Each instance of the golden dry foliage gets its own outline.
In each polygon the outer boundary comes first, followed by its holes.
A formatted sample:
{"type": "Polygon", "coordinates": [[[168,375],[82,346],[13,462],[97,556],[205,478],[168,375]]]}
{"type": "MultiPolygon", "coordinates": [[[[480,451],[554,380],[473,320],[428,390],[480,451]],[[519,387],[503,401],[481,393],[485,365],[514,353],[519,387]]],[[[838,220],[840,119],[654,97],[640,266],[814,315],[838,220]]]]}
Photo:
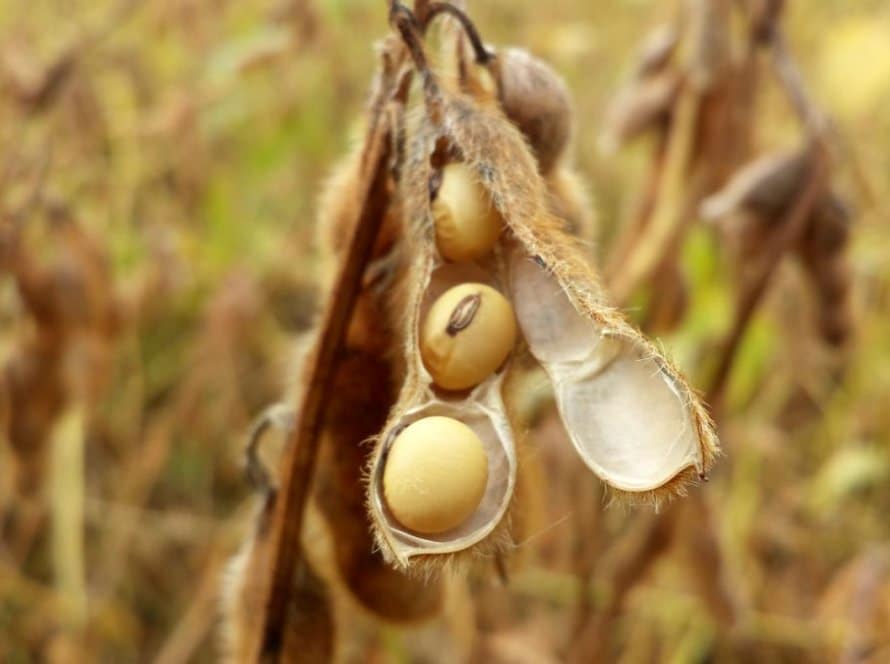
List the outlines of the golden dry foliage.
{"type": "MultiPolygon", "coordinates": [[[[279,653],[288,661],[443,662],[882,662],[888,659],[889,347],[890,85],[889,7],[879,0],[681,0],[622,3],[473,0],[456,3],[465,14],[422,0],[387,27],[388,2],[149,0],[0,5],[0,662],[250,661],[267,622],[268,533],[275,531],[304,369],[360,215],[379,223],[343,338],[329,364],[332,397],[319,412],[318,461],[304,484],[296,565],[284,569],[279,653]],[[396,522],[375,480],[401,425],[435,413],[466,422],[483,449],[494,493],[476,509],[480,530],[420,535],[396,522]],[[437,387],[418,340],[432,305],[447,288],[479,283],[497,291],[515,314],[517,342],[474,390],[437,387]],[[459,198],[446,182],[448,166],[461,168],[480,226],[469,262],[444,246],[444,204],[459,198]],[[703,484],[668,502],[709,465],[714,450],[706,419],[681,376],[703,391],[725,450],[703,484]],[[416,35],[428,65],[416,68],[399,28],[416,35]],[[668,455],[651,455],[680,430],[668,455]]],[[[430,349],[445,352],[484,327],[483,296],[454,308],[430,349]]]]}

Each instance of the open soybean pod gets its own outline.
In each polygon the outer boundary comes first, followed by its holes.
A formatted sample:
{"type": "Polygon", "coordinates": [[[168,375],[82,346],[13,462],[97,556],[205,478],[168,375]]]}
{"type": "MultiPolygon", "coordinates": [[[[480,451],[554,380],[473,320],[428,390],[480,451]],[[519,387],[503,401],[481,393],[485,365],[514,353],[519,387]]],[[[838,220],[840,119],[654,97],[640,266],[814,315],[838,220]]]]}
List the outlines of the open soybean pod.
{"type": "Polygon", "coordinates": [[[467,163],[476,171],[511,232],[506,235],[509,292],[525,342],[552,382],[557,405],[569,436],[582,460],[612,489],[635,501],[658,501],[682,490],[688,480],[704,476],[718,450],[716,435],[703,405],[671,363],[615,310],[609,306],[589,259],[548,208],[545,186],[521,137],[496,108],[472,104],[471,100],[457,97],[445,100],[444,129],[467,163]]]}
{"type": "MultiPolygon", "coordinates": [[[[465,339],[471,341],[478,325],[498,325],[507,285],[503,278],[503,259],[497,248],[472,262],[448,263],[438,251],[429,184],[439,177],[432,164],[454,156],[437,141],[441,130],[425,115],[409,127],[409,146],[401,186],[404,225],[403,242],[412,262],[405,280],[403,331],[406,373],[400,396],[377,443],[369,475],[368,502],[377,541],[386,558],[401,567],[420,566],[431,572],[467,549],[494,551],[509,542],[506,517],[514,489],[517,464],[513,432],[501,396],[510,360],[483,377],[470,375],[467,381],[459,361],[465,339]],[[460,443],[459,454],[445,453],[435,444],[441,433],[460,443]],[[410,491],[420,475],[436,485],[436,495],[410,491]],[[417,431],[425,432],[418,452],[412,450],[417,431]],[[442,351],[439,355],[427,349],[431,346],[442,351]],[[405,477],[393,476],[403,467],[405,477]],[[442,327],[441,336],[430,326],[442,327]],[[458,346],[446,349],[449,340],[458,346]],[[471,494],[469,502],[460,494],[471,494]],[[445,305],[444,318],[438,311],[445,305]]],[[[507,328],[504,345],[513,345],[507,328]]],[[[506,328],[513,324],[511,311],[506,328]]]]}
{"type": "MultiPolygon", "coordinates": [[[[370,450],[365,441],[380,431],[395,400],[401,365],[397,336],[390,330],[387,299],[388,285],[397,280],[400,267],[399,241],[401,212],[396,189],[397,169],[389,170],[388,195],[380,214],[384,215],[344,341],[335,358],[333,379],[335,397],[326,405],[321,446],[314,485],[314,500],[334,539],[333,559],[340,579],[358,604],[377,618],[397,624],[416,623],[438,614],[443,604],[443,588],[439,582],[413,578],[387,564],[374,548],[365,505],[363,476],[370,450]]],[[[361,164],[369,140],[368,135],[336,169],[322,195],[319,210],[320,245],[323,256],[342,259],[344,236],[357,212],[353,208],[363,182],[361,164]]],[[[370,110],[388,118],[390,140],[397,142],[401,124],[402,101],[397,95],[404,76],[397,57],[388,52],[393,43],[385,42],[382,47],[383,60],[375,89],[387,91],[374,99],[370,110]]]]}
{"type": "MultiPolygon", "coordinates": [[[[616,491],[633,499],[653,502],[681,491],[688,481],[704,475],[717,450],[716,437],[703,407],[670,363],[607,303],[588,259],[549,205],[547,185],[526,140],[494,99],[443,90],[426,66],[419,42],[406,24],[399,25],[424,79],[425,111],[408,129],[408,155],[401,184],[406,248],[413,261],[408,279],[403,332],[407,373],[401,394],[377,443],[369,475],[368,503],[377,541],[387,558],[400,566],[435,570],[462,554],[498,551],[510,542],[508,515],[517,481],[516,443],[502,389],[511,374],[512,343],[502,364],[464,384],[444,381],[426,349],[429,320],[440,321],[437,306],[458,288],[473,290],[451,303],[450,315],[443,318],[445,335],[454,336],[454,353],[461,354],[460,341],[477,342],[467,331],[485,319],[486,303],[504,299],[532,355],[551,377],[559,410],[575,448],[585,464],[616,491]],[[450,164],[457,162],[471,173],[481,194],[495,209],[505,225],[490,251],[468,262],[448,262],[437,248],[436,220],[431,208],[450,164]],[[471,443],[460,442],[461,449],[483,448],[485,470],[455,465],[455,457],[477,465],[480,454],[444,454],[438,438],[448,435],[427,426],[431,418],[441,423],[456,421],[470,429],[471,443]],[[409,469],[402,478],[387,477],[389,463],[409,469]],[[431,445],[416,444],[420,422],[431,445]],[[476,502],[454,499],[463,490],[477,495],[476,502]],[[401,503],[407,494],[423,504],[401,503]],[[404,461],[409,446],[413,465],[404,461]],[[449,505],[436,502],[447,493],[449,505]],[[438,510],[450,512],[442,521],[438,510]]],[[[494,327],[484,340],[501,337],[494,327]]]]}

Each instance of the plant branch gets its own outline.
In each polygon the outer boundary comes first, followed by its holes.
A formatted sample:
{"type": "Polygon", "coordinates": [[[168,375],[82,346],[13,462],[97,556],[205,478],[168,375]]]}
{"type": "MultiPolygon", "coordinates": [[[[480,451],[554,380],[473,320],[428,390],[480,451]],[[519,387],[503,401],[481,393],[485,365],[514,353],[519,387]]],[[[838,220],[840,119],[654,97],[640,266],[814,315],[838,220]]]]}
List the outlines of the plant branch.
{"type": "Polygon", "coordinates": [[[771,48],[773,69],[787,95],[794,110],[801,122],[812,135],[823,136],[827,133],[828,121],[825,115],[813,102],[807,91],[798,67],[788,48],[783,31],[777,26],[772,29],[771,48]]]}
{"type": "Polygon", "coordinates": [[[421,22],[425,31],[431,22],[440,14],[448,14],[457,20],[471,43],[477,64],[486,65],[494,58],[494,54],[487,50],[475,25],[466,13],[449,2],[436,2],[429,5],[428,12],[421,22]]]}
{"type": "Polygon", "coordinates": [[[752,279],[743,285],[732,326],[723,344],[720,360],[707,393],[707,400],[715,413],[721,405],[726,386],[745,332],[766,290],[772,276],[786,251],[790,249],[802,235],[807,221],[825,186],[827,175],[827,157],[822,146],[817,143],[813,149],[813,158],[806,186],[770,240],[764,251],[760,270],[752,279]]]}
{"type": "Polygon", "coordinates": [[[415,69],[421,77],[426,101],[431,110],[438,106],[440,95],[438,84],[429,66],[428,59],[422,45],[422,39],[423,27],[412,12],[406,7],[397,2],[392,5],[389,17],[390,24],[399,34],[412,59],[415,69]]]}
{"type": "Polygon", "coordinates": [[[650,515],[637,526],[628,550],[619,550],[620,559],[613,573],[608,600],[598,613],[590,617],[584,627],[578,632],[579,637],[573,645],[568,658],[570,662],[584,663],[609,661],[607,648],[608,638],[611,628],[621,612],[627,597],[652,566],[670,546],[674,538],[678,504],[673,502],[664,513],[650,515]]]}

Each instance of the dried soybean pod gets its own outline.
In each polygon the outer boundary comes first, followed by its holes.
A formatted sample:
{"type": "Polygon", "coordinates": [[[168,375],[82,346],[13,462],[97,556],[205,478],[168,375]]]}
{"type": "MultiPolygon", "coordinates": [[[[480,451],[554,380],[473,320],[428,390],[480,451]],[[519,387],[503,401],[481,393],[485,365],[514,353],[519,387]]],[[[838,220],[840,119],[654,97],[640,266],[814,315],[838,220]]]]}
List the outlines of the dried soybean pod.
{"type": "Polygon", "coordinates": [[[676,51],[680,38],[680,34],[676,25],[669,23],[656,26],[645,36],[637,52],[635,74],[638,78],[661,71],[667,66],[676,51]]]}
{"type": "Polygon", "coordinates": [[[564,220],[570,233],[591,240],[595,234],[595,220],[589,192],[571,163],[569,146],[573,117],[570,93],[561,78],[545,63],[529,55],[520,49],[504,49],[500,58],[487,51],[477,54],[474,60],[467,52],[467,45],[463,34],[457,32],[454,47],[445,50],[446,64],[458,72],[461,91],[472,96],[479,104],[500,103],[508,118],[518,126],[532,146],[539,164],[539,169],[547,180],[553,214],[564,220]],[[524,81],[527,95],[533,98],[538,97],[536,103],[515,109],[516,100],[522,96],[520,81],[524,81]],[[517,69],[506,74],[500,68],[511,66],[517,69]],[[499,98],[498,75],[502,89],[499,98]]]}
{"type": "MultiPolygon", "coordinates": [[[[702,203],[701,212],[706,219],[720,221],[729,241],[735,244],[742,262],[755,262],[765,238],[775,232],[805,187],[812,165],[812,154],[804,147],[797,150],[766,154],[740,169],[723,189],[710,196],[702,203]]],[[[819,201],[812,212],[796,248],[818,300],[818,330],[824,341],[831,346],[841,346],[849,335],[852,327],[850,305],[852,283],[845,253],[850,231],[850,212],[836,192],[829,191],[819,201]]]]}
{"type": "Polygon", "coordinates": [[[615,310],[607,305],[596,275],[587,258],[547,207],[545,186],[519,133],[494,109],[476,106],[467,99],[448,95],[442,100],[443,126],[466,162],[487,175],[483,180],[517,242],[510,249],[510,289],[519,324],[532,353],[552,378],[559,410],[570,437],[583,461],[607,484],[630,499],[655,501],[681,491],[688,481],[705,474],[717,451],[716,435],[704,407],[676,369],[615,310]]]}
{"type": "MultiPolygon", "coordinates": [[[[325,412],[325,428],[315,483],[314,500],[332,532],[336,547],[336,565],[342,580],[355,599],[366,609],[380,618],[396,623],[415,622],[436,614],[441,607],[443,590],[439,582],[412,578],[386,564],[374,545],[365,508],[363,474],[371,448],[363,443],[381,430],[395,398],[395,383],[401,371],[399,354],[393,349],[399,336],[389,326],[387,314],[394,291],[383,286],[397,280],[398,243],[400,216],[399,201],[392,198],[374,249],[374,261],[370,266],[349,327],[344,347],[340,350],[335,369],[333,398],[325,412]]],[[[331,257],[337,253],[345,219],[349,219],[349,192],[354,189],[359,152],[349,157],[331,179],[321,199],[320,226],[323,253],[331,257]]]]}
{"type": "Polygon", "coordinates": [[[546,63],[522,48],[508,47],[490,51],[484,46],[471,21],[459,10],[452,7],[446,12],[460,17],[466,35],[457,34],[456,50],[448,55],[456,55],[457,63],[447,63],[458,72],[462,90],[471,94],[480,102],[487,103],[495,98],[507,116],[522,132],[536,158],[540,172],[547,175],[562,159],[570,142],[573,131],[573,115],[571,95],[562,77],[546,63]],[[467,52],[467,46],[472,46],[472,59],[467,52]]]}
{"type": "MultiPolygon", "coordinates": [[[[240,551],[231,561],[226,569],[221,600],[221,653],[224,661],[235,663],[250,661],[251,635],[260,627],[257,623],[262,601],[254,581],[266,566],[268,548],[261,544],[274,508],[275,494],[274,489],[265,495],[254,525],[254,533],[246,539],[240,551]]],[[[335,626],[327,590],[323,582],[316,575],[303,555],[300,565],[295,572],[287,610],[280,661],[296,664],[333,661],[335,654],[335,626]]]]}
{"type": "Polygon", "coordinates": [[[670,68],[633,80],[620,90],[608,106],[599,140],[599,147],[604,154],[613,154],[624,144],[652,128],[666,129],[670,121],[676,101],[681,91],[683,76],[677,71],[670,68]]]}
{"type": "Polygon", "coordinates": [[[612,154],[628,141],[653,128],[666,130],[670,122],[675,104],[682,87],[683,77],[678,67],[670,65],[679,41],[679,32],[674,25],[661,25],[645,37],[637,55],[637,63],[632,77],[620,89],[608,105],[599,139],[600,150],[605,154],[612,154]]]}
{"type": "Polygon", "coordinates": [[[362,444],[382,427],[392,401],[391,391],[383,390],[380,382],[355,383],[356,372],[361,372],[362,378],[390,379],[389,368],[385,360],[352,349],[340,362],[336,380],[338,404],[328,411],[329,424],[323,441],[314,497],[315,502],[332,532],[339,575],[350,592],[363,607],[380,618],[396,623],[415,622],[436,614],[441,607],[442,591],[440,582],[410,577],[386,564],[379,552],[375,550],[364,502],[363,470],[367,462],[370,448],[362,444]]]}
{"type": "Polygon", "coordinates": [[[541,174],[550,172],[564,153],[570,141],[573,130],[571,100],[565,81],[548,65],[521,48],[508,48],[498,52],[493,64],[496,75],[500,103],[507,117],[516,125],[526,138],[536,158],[541,174]]]}
{"type": "Polygon", "coordinates": [[[853,287],[852,270],[846,251],[850,233],[851,214],[849,209],[835,192],[830,192],[814,211],[798,250],[816,295],[818,306],[817,327],[822,338],[828,345],[836,347],[842,346],[850,336],[853,330],[852,297],[853,287]]]}
{"type": "MultiPolygon", "coordinates": [[[[404,311],[396,320],[402,327],[406,373],[401,392],[377,441],[368,476],[368,508],[374,528],[375,539],[387,560],[401,568],[431,576],[448,567],[460,566],[479,556],[501,551],[511,544],[509,514],[516,481],[517,460],[513,431],[501,394],[502,385],[510,372],[509,364],[490,375],[468,393],[456,397],[443,395],[434,387],[432,377],[422,361],[420,339],[423,321],[438,297],[453,287],[472,282],[498,288],[500,258],[495,255],[480,263],[444,263],[436,250],[428,184],[433,172],[431,161],[448,150],[439,143],[440,128],[428,115],[415,116],[408,132],[408,151],[399,193],[404,207],[404,253],[412,257],[410,269],[405,278],[404,311]],[[476,510],[457,526],[441,533],[420,533],[405,527],[387,505],[384,493],[384,476],[392,447],[401,432],[415,422],[432,417],[452,418],[467,426],[481,443],[487,460],[488,474],[483,494],[476,510]]],[[[461,314],[458,325],[467,319],[461,314]]]]}
{"type": "Polygon", "coordinates": [[[715,220],[740,212],[754,214],[766,224],[777,221],[805,186],[811,164],[811,159],[806,147],[766,154],[743,166],[722,189],[705,199],[700,206],[700,212],[706,220],[715,220]]]}

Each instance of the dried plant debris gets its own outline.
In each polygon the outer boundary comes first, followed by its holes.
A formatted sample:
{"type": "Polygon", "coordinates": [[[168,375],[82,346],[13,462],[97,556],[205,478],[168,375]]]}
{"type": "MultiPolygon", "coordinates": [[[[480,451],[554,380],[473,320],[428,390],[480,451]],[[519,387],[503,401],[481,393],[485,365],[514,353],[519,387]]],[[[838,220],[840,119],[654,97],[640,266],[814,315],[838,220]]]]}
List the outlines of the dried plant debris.
{"type": "Polygon", "coordinates": [[[573,165],[571,145],[575,125],[572,98],[562,77],[545,62],[521,48],[513,47],[491,50],[478,44],[469,54],[465,35],[459,31],[452,35],[456,41],[456,49],[445,49],[446,69],[450,62],[449,57],[456,57],[457,62],[451,66],[459,72],[455,91],[463,92],[486,104],[498,104],[509,120],[518,127],[529,146],[549,190],[551,208],[554,214],[564,221],[569,232],[590,241],[596,233],[593,205],[589,191],[573,165]]]}
{"type": "Polygon", "coordinates": [[[654,28],[644,39],[638,51],[635,72],[637,78],[660,72],[668,65],[677,49],[680,38],[680,32],[674,24],[662,24],[654,28]]]}
{"type": "Polygon", "coordinates": [[[606,112],[603,129],[599,139],[600,149],[606,154],[613,154],[623,145],[652,128],[666,128],[669,123],[675,102],[681,89],[683,75],[671,69],[666,70],[652,73],[648,72],[620,90],[606,112]]]}
{"type": "MultiPolygon", "coordinates": [[[[703,201],[700,212],[704,219],[718,222],[742,261],[756,261],[760,248],[769,236],[777,232],[788,212],[802,193],[812,172],[814,156],[810,146],[797,149],[767,154],[740,169],[724,188],[703,201]]],[[[795,250],[813,287],[818,303],[818,327],[821,338],[829,345],[840,346],[848,339],[852,331],[852,275],[846,250],[850,234],[852,212],[836,191],[828,188],[814,206],[795,250]]]]}
{"type": "Polygon", "coordinates": [[[587,257],[551,210],[547,185],[523,132],[491,97],[443,89],[427,67],[419,37],[410,20],[400,26],[424,80],[424,106],[407,128],[407,154],[401,186],[405,250],[412,258],[403,323],[406,374],[401,393],[378,440],[369,475],[368,502],[377,541],[385,556],[397,565],[433,571],[469,556],[495,552],[510,543],[509,516],[517,479],[516,431],[504,385],[513,371],[516,352],[524,345],[549,374],[562,420],[580,459],[618,494],[632,501],[657,502],[683,490],[688,481],[704,476],[717,451],[716,437],[703,406],[671,364],[608,304],[587,257]],[[476,197],[471,207],[496,210],[504,226],[489,250],[468,260],[450,262],[441,244],[434,208],[461,204],[451,189],[437,186],[456,163],[474,175],[476,187],[466,187],[461,194],[476,197]],[[403,445],[423,430],[433,439],[453,419],[468,427],[465,474],[454,468],[455,458],[418,459],[417,464],[436,486],[433,496],[450,496],[466,489],[474,498],[444,506],[424,495],[423,487],[398,485],[419,481],[417,477],[395,477],[387,472],[390,461],[405,473],[403,445]],[[481,447],[486,458],[484,489],[478,491],[476,450],[481,447]],[[463,520],[443,518],[436,510],[461,514],[463,520]],[[513,317],[522,339],[514,342],[513,317]],[[406,507],[402,498],[410,494],[414,500],[406,507]]]}
{"type": "Polygon", "coordinates": [[[672,62],[681,36],[674,25],[661,25],[644,39],[639,51],[633,75],[620,89],[607,109],[599,139],[599,148],[606,154],[611,154],[636,137],[654,128],[665,130],[669,125],[674,106],[683,85],[683,74],[672,62]]]}
{"type": "Polygon", "coordinates": [[[756,159],[739,170],[722,190],[713,194],[702,202],[700,212],[705,220],[714,220],[738,212],[748,212],[767,222],[776,222],[804,188],[811,165],[811,157],[806,149],[794,149],[767,154],[756,159]]]}
{"type": "Polygon", "coordinates": [[[122,324],[123,310],[117,294],[112,289],[107,258],[97,239],[89,235],[62,203],[53,203],[48,211],[46,245],[54,250],[50,259],[37,258],[41,253],[18,237],[18,232],[9,228],[8,266],[25,310],[34,323],[18,337],[0,376],[9,403],[7,434],[13,453],[13,477],[18,491],[24,496],[35,494],[43,484],[47,462],[47,445],[51,431],[66,405],[78,399],[94,404],[105,384],[105,367],[122,324]]]}

